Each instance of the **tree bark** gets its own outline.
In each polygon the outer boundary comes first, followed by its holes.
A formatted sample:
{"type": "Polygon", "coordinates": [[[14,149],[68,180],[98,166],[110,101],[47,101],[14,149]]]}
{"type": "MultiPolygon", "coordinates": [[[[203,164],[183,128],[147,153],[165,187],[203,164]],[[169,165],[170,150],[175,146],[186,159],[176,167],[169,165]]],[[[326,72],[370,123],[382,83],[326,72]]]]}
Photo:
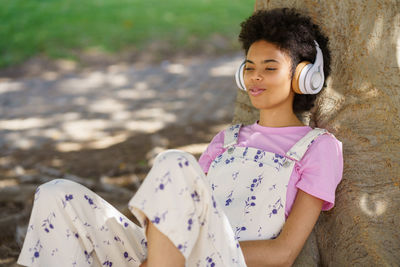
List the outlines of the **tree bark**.
{"type": "MultiPolygon", "coordinates": [[[[317,99],[316,106],[310,113],[299,115],[303,122],[313,127],[325,128],[336,136],[343,143],[344,165],[343,179],[336,190],[336,204],[332,210],[322,213],[313,232],[294,266],[392,266],[400,263],[400,177],[400,40],[400,2],[395,0],[352,0],[330,1],[306,0],[257,0],[256,9],[271,9],[277,7],[295,7],[312,18],[330,38],[329,46],[332,56],[332,75],[327,81],[328,86],[317,99]]],[[[252,107],[246,94],[238,90],[234,122],[253,123],[257,118],[258,113],[252,107]]]]}

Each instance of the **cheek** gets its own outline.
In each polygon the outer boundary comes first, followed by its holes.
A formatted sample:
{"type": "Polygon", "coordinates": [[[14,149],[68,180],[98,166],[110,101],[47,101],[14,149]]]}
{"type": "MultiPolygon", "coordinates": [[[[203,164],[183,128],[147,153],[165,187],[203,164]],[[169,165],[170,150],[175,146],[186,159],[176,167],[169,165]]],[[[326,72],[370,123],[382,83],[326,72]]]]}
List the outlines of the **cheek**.
{"type": "Polygon", "coordinates": [[[246,86],[247,88],[249,86],[250,82],[250,80],[249,75],[246,75],[246,72],[244,72],[243,79],[246,86]]]}
{"type": "Polygon", "coordinates": [[[280,85],[285,84],[290,82],[290,76],[289,78],[286,72],[284,72],[280,71],[272,74],[266,77],[266,82],[270,83],[272,85],[280,85]]]}

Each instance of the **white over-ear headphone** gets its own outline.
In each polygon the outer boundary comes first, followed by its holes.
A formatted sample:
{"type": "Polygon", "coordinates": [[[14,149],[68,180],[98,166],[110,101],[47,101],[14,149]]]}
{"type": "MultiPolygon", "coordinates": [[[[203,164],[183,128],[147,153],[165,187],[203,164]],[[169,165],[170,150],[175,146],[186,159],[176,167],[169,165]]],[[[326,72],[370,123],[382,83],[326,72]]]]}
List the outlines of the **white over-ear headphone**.
{"type": "MultiPolygon", "coordinates": [[[[317,51],[316,58],[313,64],[307,61],[300,62],[297,66],[295,72],[294,76],[292,80],[292,86],[294,91],[298,94],[316,94],[320,92],[322,88],[324,83],[323,60],[323,54],[318,44],[315,40],[315,46],[317,51]]],[[[239,67],[235,75],[237,86],[241,89],[245,91],[247,90],[244,83],[244,74],[245,60],[239,67]]]]}

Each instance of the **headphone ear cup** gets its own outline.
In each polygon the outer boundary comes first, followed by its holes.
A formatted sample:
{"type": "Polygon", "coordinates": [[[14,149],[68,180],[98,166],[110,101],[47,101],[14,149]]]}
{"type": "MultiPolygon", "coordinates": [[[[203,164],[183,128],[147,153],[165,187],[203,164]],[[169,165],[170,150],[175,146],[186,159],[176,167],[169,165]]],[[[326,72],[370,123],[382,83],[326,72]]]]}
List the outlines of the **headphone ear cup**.
{"type": "Polygon", "coordinates": [[[304,75],[301,75],[303,70],[304,70],[307,65],[311,64],[311,63],[307,61],[303,61],[298,64],[295,70],[295,72],[292,81],[292,87],[295,93],[300,94],[305,94],[305,92],[302,92],[300,88],[300,83],[304,84],[304,75]]]}
{"type": "Polygon", "coordinates": [[[247,90],[244,83],[244,72],[245,62],[244,60],[238,68],[235,75],[236,83],[239,88],[244,91],[246,91],[247,90]]]}

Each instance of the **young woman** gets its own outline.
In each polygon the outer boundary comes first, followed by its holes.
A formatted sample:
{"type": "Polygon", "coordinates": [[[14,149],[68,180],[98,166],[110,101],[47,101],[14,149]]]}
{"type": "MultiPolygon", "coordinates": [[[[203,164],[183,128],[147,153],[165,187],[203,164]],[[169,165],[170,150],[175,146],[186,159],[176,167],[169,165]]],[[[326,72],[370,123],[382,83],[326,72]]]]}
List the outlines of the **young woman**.
{"type": "Polygon", "coordinates": [[[243,23],[239,38],[246,53],[246,58],[238,73],[239,86],[248,92],[251,102],[260,112],[259,120],[250,126],[234,125],[216,135],[198,162],[190,154],[175,150],[166,151],[157,156],[153,167],[137,192],[129,203],[129,207],[143,227],[138,227],[97,195],[81,185],[66,180],[58,179],[40,186],[37,191],[26,238],[18,263],[29,266],[290,266],[295,260],[316,222],[321,210],[330,210],[334,204],[336,188],[342,177],[342,143],[326,130],[305,126],[295,114],[312,109],[317,93],[323,88],[324,80],[329,74],[330,55],[327,45],[327,39],[310,19],[291,9],[276,9],[256,12],[243,23]]]}

